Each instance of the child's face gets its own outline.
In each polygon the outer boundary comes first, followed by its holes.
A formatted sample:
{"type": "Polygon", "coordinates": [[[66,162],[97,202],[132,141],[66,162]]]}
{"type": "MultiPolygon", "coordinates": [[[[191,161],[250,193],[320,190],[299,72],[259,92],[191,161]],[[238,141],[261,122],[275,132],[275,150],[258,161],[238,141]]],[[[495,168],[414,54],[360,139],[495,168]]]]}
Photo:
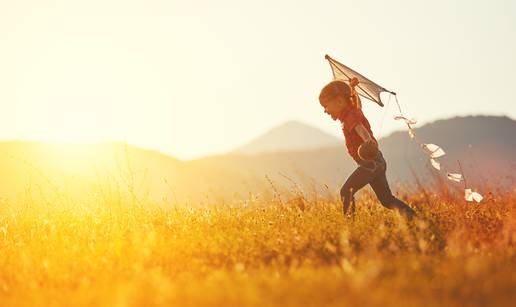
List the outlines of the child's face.
{"type": "Polygon", "coordinates": [[[349,101],[343,97],[339,96],[330,99],[325,103],[324,107],[324,111],[325,113],[330,115],[333,120],[337,120],[339,115],[340,115],[347,106],[349,102],[349,101]]]}

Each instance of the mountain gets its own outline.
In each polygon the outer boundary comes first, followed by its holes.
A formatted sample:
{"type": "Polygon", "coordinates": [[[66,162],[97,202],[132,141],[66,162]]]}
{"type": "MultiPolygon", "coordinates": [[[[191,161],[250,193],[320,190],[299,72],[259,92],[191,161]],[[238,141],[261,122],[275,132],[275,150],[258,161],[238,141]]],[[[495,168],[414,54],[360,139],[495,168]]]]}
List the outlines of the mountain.
{"type": "MultiPolygon", "coordinates": [[[[446,155],[439,159],[443,167],[450,172],[460,172],[461,166],[468,185],[486,186],[496,184],[495,188],[513,188],[516,171],[516,121],[504,116],[467,116],[435,121],[416,129],[417,136],[422,142],[437,144],[445,150],[446,155]]],[[[390,175],[398,181],[410,179],[414,171],[420,173],[422,178],[432,177],[436,172],[429,165],[427,157],[419,147],[407,137],[407,132],[396,132],[380,140],[381,146],[390,158],[392,167],[396,170],[396,174],[390,175]]]]}
{"type": "Polygon", "coordinates": [[[306,150],[334,146],[342,143],[342,140],[318,129],[297,121],[290,121],[273,128],[246,144],[234,150],[232,153],[237,154],[253,154],[297,150],[306,150]]]}
{"type": "MultiPolygon", "coordinates": [[[[443,172],[439,172],[432,168],[425,153],[404,131],[396,132],[379,140],[380,147],[388,163],[387,174],[393,187],[401,185],[414,185],[418,181],[426,183],[445,181],[446,172],[460,172],[461,166],[469,187],[476,187],[496,184],[496,188],[511,188],[515,187],[516,159],[516,122],[508,117],[486,116],[469,116],[440,120],[415,129],[421,142],[437,144],[445,150],[446,155],[439,159],[443,168],[443,172]],[[461,164],[459,168],[458,160],[461,164]]],[[[293,185],[292,181],[309,188],[316,183],[327,186],[335,191],[356,167],[355,163],[349,156],[343,142],[342,145],[316,149],[257,154],[252,156],[233,154],[208,157],[188,162],[195,165],[209,166],[230,170],[258,178],[266,176],[279,183],[289,186],[293,185]]]]}
{"type": "MultiPolygon", "coordinates": [[[[271,197],[277,192],[284,195],[291,191],[301,191],[312,198],[322,194],[336,195],[339,188],[357,166],[347,153],[344,142],[338,141],[339,146],[248,154],[234,152],[187,161],[181,161],[155,151],[142,149],[121,143],[108,143],[93,145],[64,146],[37,142],[0,142],[0,203],[15,203],[19,200],[39,201],[51,204],[56,197],[62,200],[88,198],[97,203],[124,203],[128,201],[164,204],[177,203],[198,204],[247,199],[250,194],[271,197]]],[[[447,154],[439,159],[443,167],[449,172],[460,172],[458,161],[469,186],[482,193],[488,190],[503,190],[516,188],[516,121],[506,117],[484,116],[468,116],[436,121],[416,129],[417,136],[422,142],[438,144],[447,154]]],[[[450,187],[463,188],[463,183],[456,183],[445,180],[446,173],[437,171],[430,166],[427,156],[409,137],[405,131],[399,131],[379,140],[380,147],[388,163],[387,172],[393,190],[402,185],[414,186],[419,182],[426,186],[443,181],[450,187]]],[[[308,132],[306,125],[290,123],[291,127],[299,126],[302,130],[284,134],[288,143],[292,134],[317,134],[308,132]]],[[[272,144],[267,139],[262,138],[261,144],[272,144]]]]}

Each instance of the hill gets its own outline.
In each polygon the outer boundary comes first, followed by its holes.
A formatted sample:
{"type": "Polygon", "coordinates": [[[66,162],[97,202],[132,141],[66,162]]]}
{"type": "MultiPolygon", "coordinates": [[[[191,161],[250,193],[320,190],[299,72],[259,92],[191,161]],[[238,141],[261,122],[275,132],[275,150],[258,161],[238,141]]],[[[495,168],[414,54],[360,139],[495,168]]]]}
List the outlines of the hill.
{"type": "MultiPolygon", "coordinates": [[[[439,160],[450,171],[458,171],[458,159],[461,163],[468,185],[485,186],[487,178],[494,179],[503,188],[514,188],[514,175],[516,167],[516,122],[508,117],[486,116],[467,116],[436,121],[416,129],[417,134],[422,141],[439,145],[448,153],[439,160]]],[[[266,173],[270,178],[291,186],[290,180],[286,180],[284,175],[306,187],[312,186],[314,182],[327,185],[334,190],[339,187],[356,166],[354,161],[348,156],[343,140],[342,145],[310,150],[298,150],[258,154],[251,156],[234,154],[209,157],[188,162],[192,164],[215,167],[236,171],[257,177],[263,177],[266,173]]],[[[416,179],[428,182],[428,180],[437,181],[443,180],[443,174],[435,171],[430,165],[426,155],[408,136],[406,132],[399,131],[379,140],[381,150],[388,161],[388,176],[392,185],[415,184],[416,179]]]]}
{"type": "MultiPolygon", "coordinates": [[[[341,145],[319,148],[249,154],[231,153],[187,161],[182,161],[152,150],[146,150],[121,143],[108,143],[93,145],[62,146],[35,142],[4,142],[0,143],[0,197],[7,200],[34,197],[45,200],[58,195],[89,195],[106,200],[123,194],[135,201],[151,200],[156,203],[186,203],[191,204],[219,202],[227,200],[248,198],[250,193],[256,194],[268,191],[271,184],[280,190],[303,190],[307,196],[323,193],[335,193],[343,182],[356,166],[347,153],[342,139],[341,145]],[[50,194],[41,192],[48,186],[52,187],[50,194]]],[[[469,116],[437,121],[423,126],[416,130],[419,137],[425,142],[439,144],[447,153],[441,160],[442,165],[452,171],[458,171],[457,159],[461,162],[468,184],[476,189],[486,187],[486,182],[497,182],[497,188],[515,188],[514,175],[516,168],[516,121],[506,117],[484,116],[469,116]]],[[[402,184],[417,184],[417,180],[426,184],[445,180],[442,173],[437,172],[431,168],[422,150],[403,132],[396,132],[378,141],[388,163],[388,173],[393,188],[402,184]]],[[[310,127],[302,124],[289,125],[301,129],[299,134],[317,135],[315,131],[309,132],[310,127]]],[[[264,136],[259,143],[272,144],[264,136]]],[[[271,133],[276,143],[279,133],[271,133]]],[[[292,132],[284,134],[287,138],[291,136],[292,132]]],[[[461,186],[451,182],[451,186],[461,186]]]]}
{"type": "Polygon", "coordinates": [[[289,121],[270,130],[246,144],[234,150],[232,153],[237,154],[254,154],[270,152],[275,152],[297,150],[307,150],[320,148],[324,147],[335,146],[341,143],[341,140],[331,135],[311,126],[295,121],[289,121]]]}

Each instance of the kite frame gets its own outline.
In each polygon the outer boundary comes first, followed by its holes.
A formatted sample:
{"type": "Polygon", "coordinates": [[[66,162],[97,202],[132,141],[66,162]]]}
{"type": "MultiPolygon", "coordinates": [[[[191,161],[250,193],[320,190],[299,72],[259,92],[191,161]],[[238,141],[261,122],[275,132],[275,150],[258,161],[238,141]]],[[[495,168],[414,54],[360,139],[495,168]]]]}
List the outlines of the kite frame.
{"type": "MultiPolygon", "coordinates": [[[[333,73],[333,77],[337,79],[335,75],[334,67],[339,70],[342,74],[348,78],[348,81],[352,79],[341,69],[340,69],[339,65],[343,66],[368,80],[368,82],[360,82],[363,83],[368,83],[373,85],[381,89],[380,93],[383,92],[387,92],[396,96],[396,92],[390,91],[370,80],[366,77],[347,66],[330,57],[326,53],[325,58],[329,63],[333,73]]],[[[363,91],[366,95],[359,93],[358,94],[363,97],[370,100],[375,102],[383,108],[384,105],[379,94],[377,99],[373,97],[365,90],[361,87],[360,83],[356,86],[363,91]]]]}

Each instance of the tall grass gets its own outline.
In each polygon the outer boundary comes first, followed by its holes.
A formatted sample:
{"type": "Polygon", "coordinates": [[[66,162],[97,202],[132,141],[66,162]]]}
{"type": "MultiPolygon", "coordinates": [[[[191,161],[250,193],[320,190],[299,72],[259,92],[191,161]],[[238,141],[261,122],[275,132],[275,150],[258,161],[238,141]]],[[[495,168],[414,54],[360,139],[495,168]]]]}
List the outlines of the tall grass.
{"type": "Polygon", "coordinates": [[[157,206],[114,193],[100,193],[83,199],[55,198],[37,202],[30,199],[19,203],[2,203],[0,213],[0,306],[7,306],[246,306],[341,306],[345,305],[438,306],[509,306],[516,298],[515,250],[516,234],[516,194],[487,196],[481,204],[464,203],[460,197],[422,191],[403,192],[402,197],[416,209],[419,217],[409,223],[397,214],[380,206],[372,194],[364,193],[357,201],[357,211],[354,219],[343,218],[339,204],[334,198],[320,197],[308,201],[300,192],[281,195],[272,185],[267,197],[251,195],[246,201],[208,206],[157,206]]]}

